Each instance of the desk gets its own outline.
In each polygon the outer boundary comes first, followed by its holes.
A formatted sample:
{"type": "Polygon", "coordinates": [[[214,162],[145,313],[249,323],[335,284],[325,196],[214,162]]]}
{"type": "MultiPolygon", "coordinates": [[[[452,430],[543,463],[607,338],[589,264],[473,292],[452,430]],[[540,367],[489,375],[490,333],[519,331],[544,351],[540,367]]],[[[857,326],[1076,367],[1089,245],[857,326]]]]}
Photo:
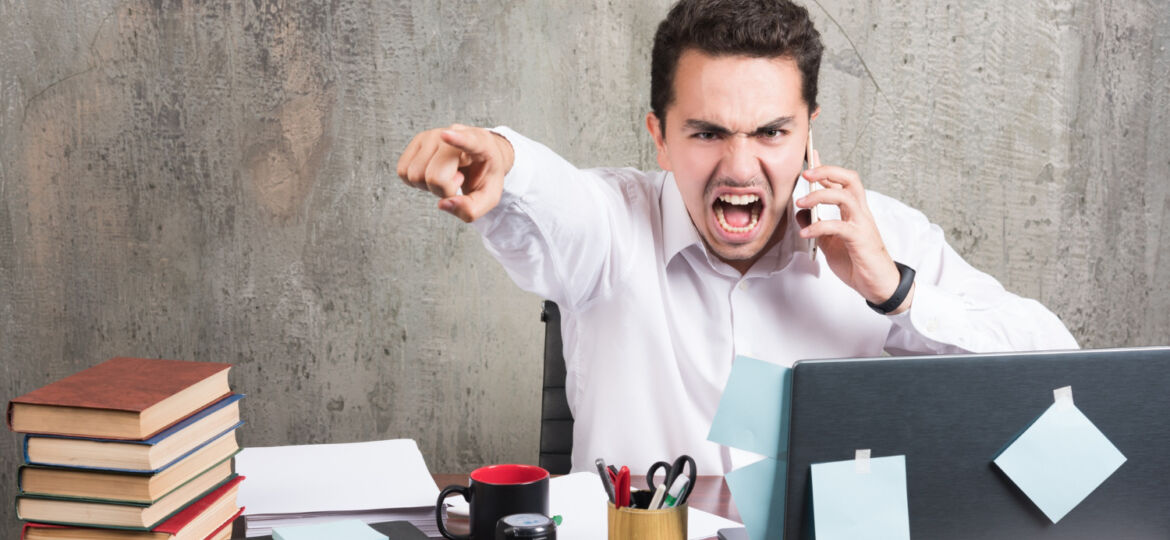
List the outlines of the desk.
{"type": "MultiPolygon", "coordinates": [[[[699,476],[688,501],[691,507],[737,521],[741,521],[732,501],[729,490],[722,476],[699,476]]],[[[469,475],[465,474],[432,474],[433,478],[440,489],[448,485],[468,485],[469,475]]],[[[233,538],[244,538],[244,521],[242,517],[233,524],[233,538]]],[[[631,479],[633,487],[640,489],[646,489],[645,479],[636,477],[631,479]]]]}

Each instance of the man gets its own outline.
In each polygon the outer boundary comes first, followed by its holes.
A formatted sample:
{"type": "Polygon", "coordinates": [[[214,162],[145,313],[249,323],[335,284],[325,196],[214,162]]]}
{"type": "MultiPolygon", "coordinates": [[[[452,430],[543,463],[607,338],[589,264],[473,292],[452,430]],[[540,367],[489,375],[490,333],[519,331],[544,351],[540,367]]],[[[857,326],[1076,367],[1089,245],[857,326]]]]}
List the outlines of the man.
{"type": "Polygon", "coordinates": [[[1008,294],[996,280],[967,265],[945,242],[941,230],[912,208],[863,188],[857,173],[840,167],[821,166],[802,172],[811,123],[817,118],[816,88],[822,45],[805,9],[784,0],[681,0],[657,29],[652,59],[651,108],[645,123],[655,142],[661,172],[614,169],[578,170],[548,149],[506,128],[487,130],[456,125],[416,135],[399,160],[398,173],[408,184],[439,196],[439,208],[472,223],[517,285],[560,305],[567,371],[566,390],[575,419],[573,470],[587,470],[598,456],[636,470],[685,452],[695,457],[701,474],[718,474],[753,459],[705,440],[734,356],[747,355],[787,366],[799,359],[909,354],[1076,348],[1077,344],[1058,319],[1037,302],[1008,294]],[[827,188],[792,200],[798,177],[827,188]],[[806,211],[817,205],[826,218],[811,224],[806,211]]]}

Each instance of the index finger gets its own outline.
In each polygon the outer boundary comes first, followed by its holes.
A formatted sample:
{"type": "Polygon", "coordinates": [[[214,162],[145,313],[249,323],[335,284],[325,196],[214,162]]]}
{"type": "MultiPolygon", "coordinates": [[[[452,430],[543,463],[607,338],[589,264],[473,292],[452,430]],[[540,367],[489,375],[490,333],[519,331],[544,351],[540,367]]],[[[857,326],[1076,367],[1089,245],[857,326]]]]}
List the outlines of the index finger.
{"type": "Polygon", "coordinates": [[[490,159],[490,146],[488,142],[483,139],[474,131],[467,129],[452,128],[442,131],[440,134],[441,139],[446,143],[457,148],[468,155],[473,161],[484,161],[490,159]]]}
{"type": "Polygon", "coordinates": [[[823,165],[807,170],[802,173],[807,180],[828,185],[830,187],[839,187],[847,189],[858,188],[861,186],[860,179],[858,173],[854,171],[840,167],[828,165],[823,165]]]}

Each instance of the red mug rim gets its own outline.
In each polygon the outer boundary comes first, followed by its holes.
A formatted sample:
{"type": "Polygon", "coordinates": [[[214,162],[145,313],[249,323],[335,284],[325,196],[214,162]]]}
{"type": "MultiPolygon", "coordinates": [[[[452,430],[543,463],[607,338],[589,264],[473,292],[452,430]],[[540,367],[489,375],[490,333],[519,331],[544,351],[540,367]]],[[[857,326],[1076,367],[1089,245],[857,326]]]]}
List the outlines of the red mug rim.
{"type": "Polygon", "coordinates": [[[481,467],[471,472],[470,477],[473,481],[486,484],[499,485],[520,485],[529,484],[543,480],[548,479],[550,475],[547,470],[537,466],[514,464],[504,464],[481,467]]]}

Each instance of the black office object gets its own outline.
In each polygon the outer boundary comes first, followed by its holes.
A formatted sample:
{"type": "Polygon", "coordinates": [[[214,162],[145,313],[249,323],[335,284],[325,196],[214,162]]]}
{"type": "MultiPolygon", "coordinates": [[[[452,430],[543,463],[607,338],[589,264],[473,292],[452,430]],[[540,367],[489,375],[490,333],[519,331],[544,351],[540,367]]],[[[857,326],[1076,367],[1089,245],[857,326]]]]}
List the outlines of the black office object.
{"type": "Polygon", "coordinates": [[[500,518],[497,524],[495,532],[495,540],[556,540],[556,526],[553,520],[542,514],[529,514],[510,515],[500,518]]]}
{"type": "MultiPolygon", "coordinates": [[[[428,537],[413,525],[406,521],[394,521],[390,522],[376,523],[369,524],[371,528],[387,536],[389,540],[428,540],[428,537]]],[[[233,530],[233,540],[240,539],[244,539],[243,531],[233,530]]],[[[264,535],[266,536],[253,537],[246,540],[272,540],[272,535],[264,535]]]]}
{"type": "Polygon", "coordinates": [[[785,539],[812,539],[810,464],[852,459],[856,449],[871,449],[874,457],[905,454],[911,538],[1061,540],[1170,538],[1170,347],[981,355],[803,361],[794,365],[785,524],[785,539]],[[1054,524],[991,462],[1000,450],[1053,403],[1053,389],[1071,385],[1075,404],[1128,459],[1119,469],[1058,523],[1054,524]]]}
{"type": "Polygon", "coordinates": [[[540,439],[539,465],[553,474],[566,474],[570,472],[573,435],[573,418],[568,405],[565,391],[566,369],[564,361],[559,307],[551,301],[543,301],[541,319],[546,325],[545,329],[543,389],[540,439]]]}

